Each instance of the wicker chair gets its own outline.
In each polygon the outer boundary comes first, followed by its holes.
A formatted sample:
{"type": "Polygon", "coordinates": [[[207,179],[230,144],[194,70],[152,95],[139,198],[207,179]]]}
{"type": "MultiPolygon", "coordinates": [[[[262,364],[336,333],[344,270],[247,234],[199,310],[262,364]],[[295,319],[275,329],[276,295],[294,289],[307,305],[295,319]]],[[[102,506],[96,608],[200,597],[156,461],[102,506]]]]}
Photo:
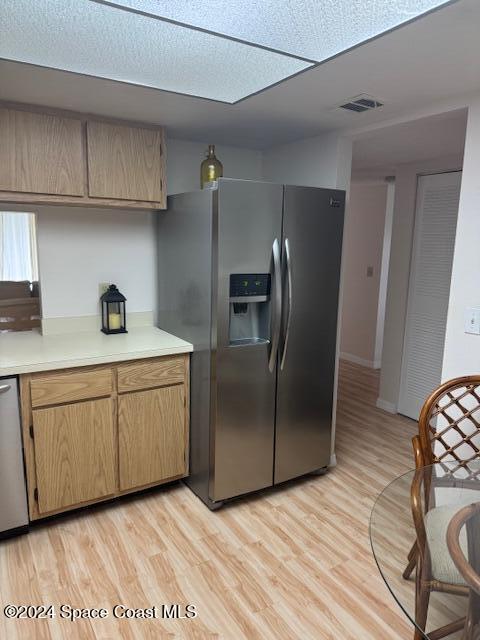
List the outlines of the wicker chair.
{"type": "MultiPolygon", "coordinates": [[[[468,486],[480,490],[480,484],[480,375],[457,378],[444,383],[432,393],[423,406],[419,420],[419,434],[412,439],[417,470],[411,488],[412,512],[417,538],[409,556],[409,564],[403,575],[406,579],[416,567],[415,615],[417,627],[424,630],[426,626],[430,593],[436,591],[468,596],[469,589],[448,551],[446,540],[447,527],[458,507],[436,507],[434,489],[439,486],[452,486],[452,477],[461,479],[462,487],[468,486]],[[437,473],[424,468],[436,463],[437,473]],[[468,466],[473,460],[479,464],[468,466]],[[442,469],[445,474],[442,482],[442,469]],[[438,535],[438,531],[446,533],[438,535]]],[[[463,619],[435,631],[434,638],[441,638],[464,628],[465,623],[463,619]]],[[[424,636],[417,628],[414,640],[421,640],[424,636]]]]}
{"type": "Polygon", "coordinates": [[[463,636],[463,640],[478,640],[480,636],[480,576],[477,572],[480,566],[480,540],[478,534],[480,523],[480,501],[464,507],[453,517],[448,526],[447,533],[447,545],[451,556],[459,572],[470,589],[468,612],[463,636]],[[467,534],[468,555],[469,560],[465,557],[464,548],[461,537],[461,530],[466,524],[467,534]]]}

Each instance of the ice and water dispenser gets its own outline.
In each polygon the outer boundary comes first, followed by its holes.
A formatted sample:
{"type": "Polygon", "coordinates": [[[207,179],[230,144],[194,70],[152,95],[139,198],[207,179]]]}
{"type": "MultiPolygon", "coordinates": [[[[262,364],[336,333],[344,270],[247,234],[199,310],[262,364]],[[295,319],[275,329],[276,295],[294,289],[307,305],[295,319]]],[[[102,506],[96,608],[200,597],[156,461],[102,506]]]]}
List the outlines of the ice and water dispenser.
{"type": "Polygon", "coordinates": [[[269,342],[270,337],[270,299],[271,279],[270,274],[230,274],[229,317],[229,341],[231,346],[269,342]]]}

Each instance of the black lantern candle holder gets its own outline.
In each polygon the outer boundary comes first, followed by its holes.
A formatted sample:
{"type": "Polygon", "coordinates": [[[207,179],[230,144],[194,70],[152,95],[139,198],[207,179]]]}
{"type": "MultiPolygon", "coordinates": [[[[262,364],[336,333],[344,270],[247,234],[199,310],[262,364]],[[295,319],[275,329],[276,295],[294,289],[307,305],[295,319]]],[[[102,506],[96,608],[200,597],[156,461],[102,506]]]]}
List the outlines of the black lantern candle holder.
{"type": "Polygon", "coordinates": [[[102,306],[102,332],[106,334],[112,334],[127,333],[126,326],[125,297],[114,284],[111,284],[106,292],[100,298],[102,306]]]}

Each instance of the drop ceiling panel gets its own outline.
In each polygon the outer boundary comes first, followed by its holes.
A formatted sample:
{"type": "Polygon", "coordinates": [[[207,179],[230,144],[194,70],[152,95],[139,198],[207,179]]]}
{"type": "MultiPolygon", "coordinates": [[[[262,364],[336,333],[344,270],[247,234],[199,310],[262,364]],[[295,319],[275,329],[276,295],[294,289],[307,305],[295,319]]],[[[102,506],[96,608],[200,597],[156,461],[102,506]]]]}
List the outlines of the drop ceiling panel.
{"type": "MultiPolygon", "coordinates": [[[[328,130],[364,127],[415,113],[437,112],[452,102],[462,106],[470,95],[477,94],[480,88],[480,68],[471,61],[480,60],[480,40],[477,33],[480,20],[480,2],[476,0],[460,0],[445,7],[331,61],[292,78],[235,106],[147,88],[25,64],[0,61],[0,100],[29,103],[164,125],[168,128],[169,137],[206,141],[260,149],[318,135],[328,130]],[[368,111],[360,115],[334,108],[341,100],[363,92],[380,98],[386,103],[382,109],[368,111]]],[[[8,0],[0,0],[0,32],[2,28],[2,17],[8,0]]],[[[185,4],[189,0],[177,0],[185,4]]]]}
{"type": "Polygon", "coordinates": [[[261,90],[309,67],[310,63],[288,56],[160,20],[87,0],[3,0],[0,4],[0,58],[62,70],[231,103],[261,90]]]}
{"type": "Polygon", "coordinates": [[[93,0],[148,13],[267,47],[318,62],[328,59],[352,47],[412,20],[427,12],[443,5],[450,4],[452,0],[227,0],[186,0],[182,1],[162,0],[93,0]]]}

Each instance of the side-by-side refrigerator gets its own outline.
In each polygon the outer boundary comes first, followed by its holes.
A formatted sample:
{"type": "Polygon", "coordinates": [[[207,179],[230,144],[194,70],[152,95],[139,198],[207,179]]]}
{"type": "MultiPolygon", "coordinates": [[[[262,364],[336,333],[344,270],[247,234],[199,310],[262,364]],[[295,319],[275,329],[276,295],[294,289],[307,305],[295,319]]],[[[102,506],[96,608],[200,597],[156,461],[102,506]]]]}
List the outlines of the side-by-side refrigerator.
{"type": "Polygon", "coordinates": [[[194,346],[191,363],[191,409],[190,474],[185,483],[213,510],[226,500],[326,468],[330,460],[338,302],[345,198],[343,191],[220,178],[217,188],[168,197],[168,211],[158,214],[158,235],[159,327],[191,342],[194,346]]]}

